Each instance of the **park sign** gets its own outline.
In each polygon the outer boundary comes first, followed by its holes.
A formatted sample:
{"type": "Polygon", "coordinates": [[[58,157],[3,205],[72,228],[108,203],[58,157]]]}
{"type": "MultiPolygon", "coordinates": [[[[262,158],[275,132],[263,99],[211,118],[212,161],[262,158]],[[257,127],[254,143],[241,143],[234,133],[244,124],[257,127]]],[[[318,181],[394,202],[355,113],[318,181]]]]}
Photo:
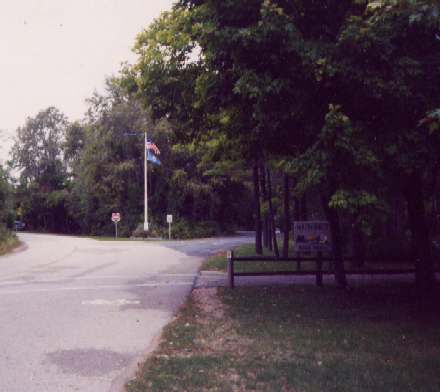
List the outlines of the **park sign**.
{"type": "Polygon", "coordinates": [[[111,220],[116,223],[120,221],[121,220],[121,216],[120,213],[117,213],[116,212],[112,213],[112,215],[111,220]]]}
{"type": "Polygon", "coordinates": [[[295,252],[331,252],[331,241],[330,226],[327,221],[296,221],[294,224],[294,230],[295,252]]]}

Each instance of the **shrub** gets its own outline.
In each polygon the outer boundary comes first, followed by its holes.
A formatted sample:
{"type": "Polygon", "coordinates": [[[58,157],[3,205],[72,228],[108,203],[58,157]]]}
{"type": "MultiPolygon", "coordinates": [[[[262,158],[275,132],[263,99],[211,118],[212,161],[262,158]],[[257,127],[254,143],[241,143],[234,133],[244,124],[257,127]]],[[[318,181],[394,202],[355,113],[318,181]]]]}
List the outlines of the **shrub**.
{"type": "MultiPolygon", "coordinates": [[[[172,233],[172,239],[182,239],[203,238],[210,237],[225,233],[216,222],[212,221],[198,222],[191,222],[184,219],[178,219],[171,225],[172,233]]],[[[133,231],[132,236],[136,238],[168,238],[168,225],[160,225],[154,222],[152,222],[150,229],[148,233],[143,230],[143,224],[139,224],[137,228],[133,231]]]]}

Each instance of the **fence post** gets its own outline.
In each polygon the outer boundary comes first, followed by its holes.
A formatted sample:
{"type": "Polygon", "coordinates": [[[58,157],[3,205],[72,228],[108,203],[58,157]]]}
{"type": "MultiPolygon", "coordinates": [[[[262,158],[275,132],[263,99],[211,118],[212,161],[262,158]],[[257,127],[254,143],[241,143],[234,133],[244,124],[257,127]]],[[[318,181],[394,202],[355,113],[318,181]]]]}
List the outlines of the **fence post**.
{"type": "Polygon", "coordinates": [[[231,250],[227,251],[227,266],[229,282],[229,286],[232,290],[234,287],[234,267],[233,252],[234,251],[231,250]]]}
{"type": "Polygon", "coordinates": [[[322,253],[320,250],[317,254],[317,267],[316,278],[316,282],[317,286],[321,287],[323,286],[322,269],[322,253]]]}

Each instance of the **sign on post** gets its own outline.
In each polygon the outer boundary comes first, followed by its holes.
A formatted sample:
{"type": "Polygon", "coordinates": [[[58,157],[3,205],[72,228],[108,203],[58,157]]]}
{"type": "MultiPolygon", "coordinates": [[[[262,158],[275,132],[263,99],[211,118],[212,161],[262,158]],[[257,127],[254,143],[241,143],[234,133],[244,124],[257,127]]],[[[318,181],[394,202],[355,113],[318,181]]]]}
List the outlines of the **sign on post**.
{"type": "Polygon", "coordinates": [[[117,225],[118,223],[121,219],[121,214],[119,213],[113,212],[112,215],[111,220],[114,222],[115,226],[115,238],[119,237],[118,236],[118,230],[117,225]]]}
{"type": "Polygon", "coordinates": [[[331,238],[329,222],[325,221],[298,221],[294,223],[294,232],[295,250],[298,252],[331,252],[331,238]]]}
{"type": "Polygon", "coordinates": [[[171,224],[173,221],[173,215],[169,214],[167,214],[166,219],[169,227],[168,228],[169,240],[171,240],[171,224]]]}

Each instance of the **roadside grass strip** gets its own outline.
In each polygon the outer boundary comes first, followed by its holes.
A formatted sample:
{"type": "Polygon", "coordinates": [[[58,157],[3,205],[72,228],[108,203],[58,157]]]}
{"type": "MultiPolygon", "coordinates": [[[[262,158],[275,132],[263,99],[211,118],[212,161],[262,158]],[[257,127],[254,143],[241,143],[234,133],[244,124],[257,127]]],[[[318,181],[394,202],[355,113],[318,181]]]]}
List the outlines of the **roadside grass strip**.
{"type": "Polygon", "coordinates": [[[0,256],[7,254],[20,245],[20,242],[16,236],[12,234],[8,234],[0,243],[0,256]]]}
{"type": "Polygon", "coordinates": [[[438,308],[429,313],[419,314],[415,294],[409,285],[367,286],[349,292],[336,289],[299,286],[291,287],[239,287],[234,290],[226,288],[195,289],[186,305],[164,332],[160,346],[139,370],[138,378],[129,383],[126,389],[130,392],[153,391],[221,391],[364,392],[417,391],[440,392],[440,314],[438,308]]]}

